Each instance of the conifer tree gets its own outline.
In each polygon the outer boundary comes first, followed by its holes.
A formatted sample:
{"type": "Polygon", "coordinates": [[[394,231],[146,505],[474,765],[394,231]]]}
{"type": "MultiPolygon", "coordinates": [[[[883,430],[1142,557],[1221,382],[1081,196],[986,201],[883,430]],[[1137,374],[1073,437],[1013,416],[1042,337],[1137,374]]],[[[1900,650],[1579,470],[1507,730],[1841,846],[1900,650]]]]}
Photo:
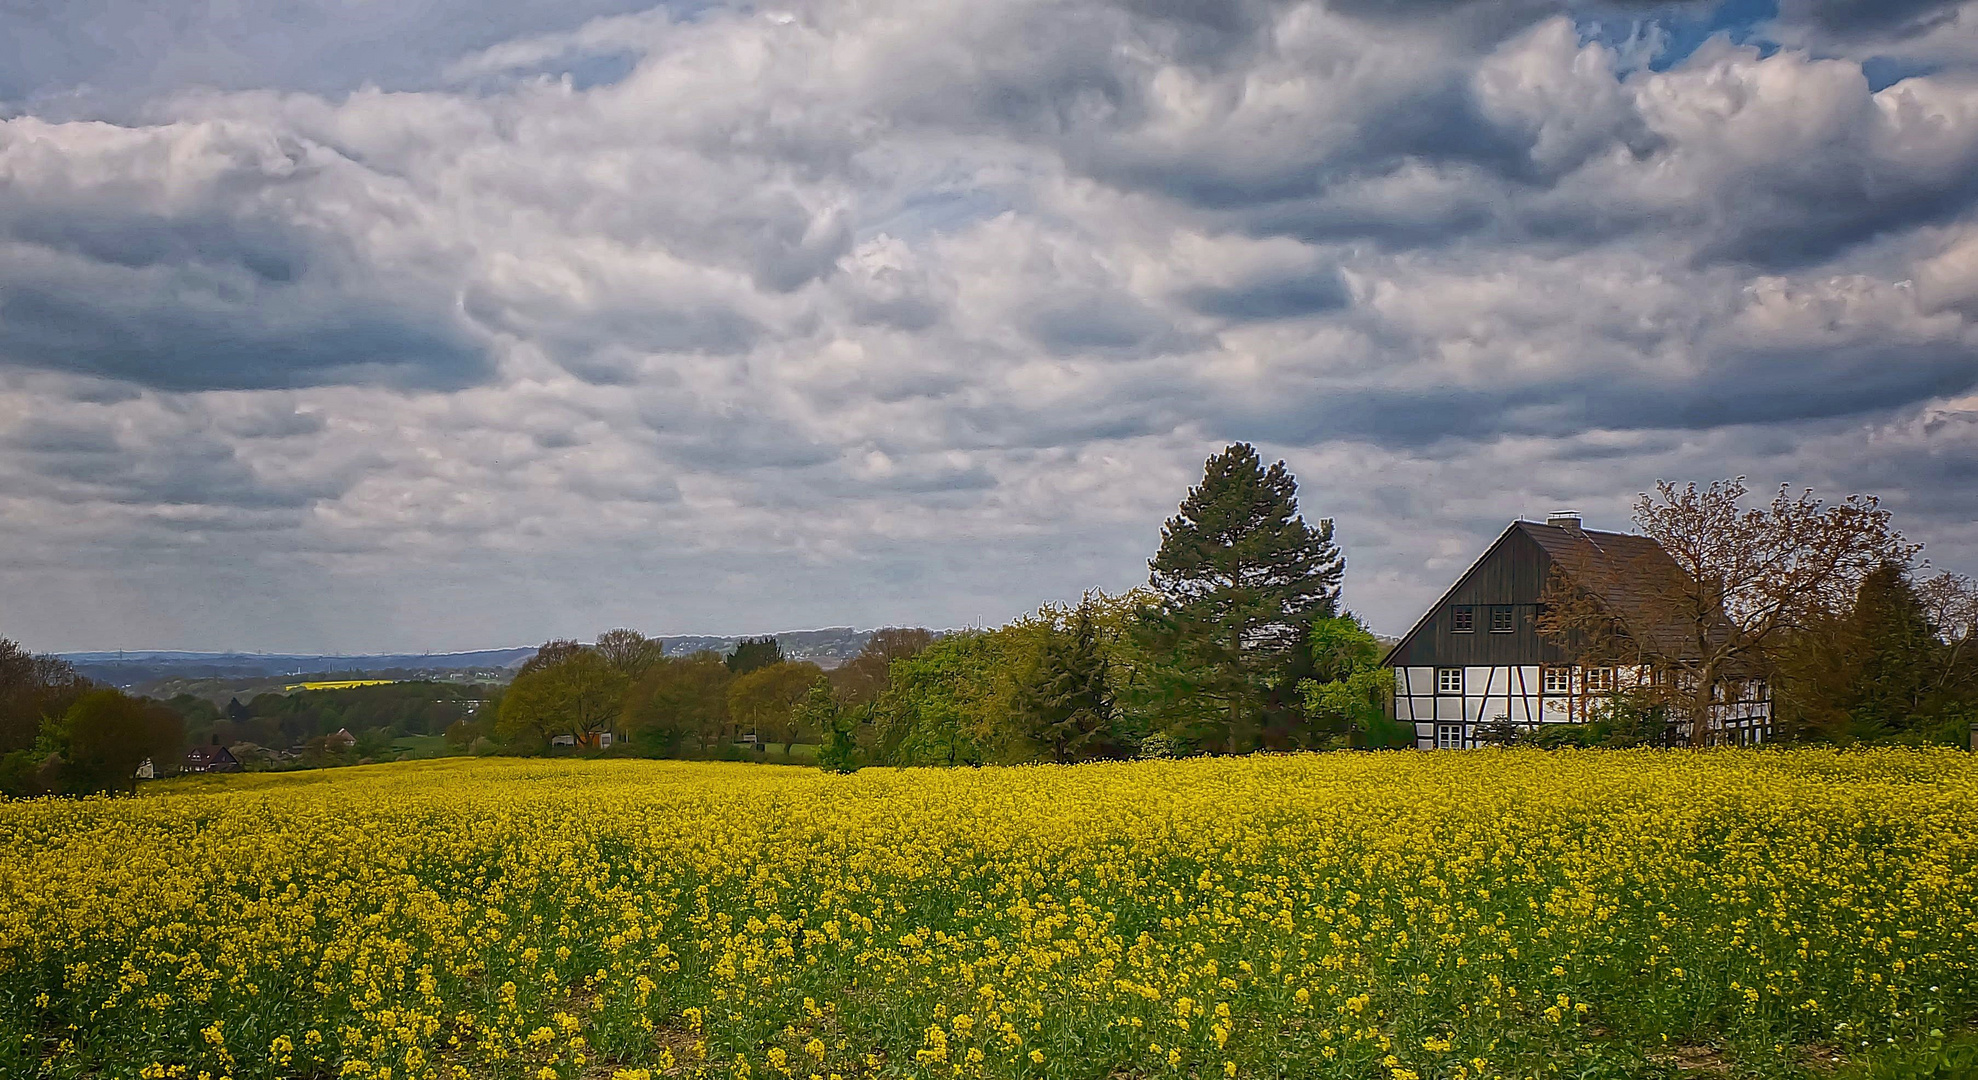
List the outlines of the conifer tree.
{"type": "Polygon", "coordinates": [[[1110,684],[1109,663],[1100,641],[1093,606],[1088,595],[1071,614],[1068,626],[1048,626],[1037,672],[1017,693],[1013,707],[1032,742],[1047,751],[1057,763],[1124,756],[1125,748],[1117,733],[1118,712],[1110,684]]]}
{"type": "Polygon", "coordinates": [[[1148,680],[1155,692],[1154,707],[1176,736],[1229,754],[1252,749],[1271,709],[1282,708],[1297,677],[1286,668],[1300,664],[1306,632],[1315,617],[1335,615],[1344,561],[1332,539],[1332,521],[1309,525],[1298,514],[1295,480],[1282,461],[1265,468],[1252,445],[1237,442],[1206,462],[1204,477],[1164,526],[1160,551],[1150,563],[1150,586],[1159,598],[1141,618],[1154,664],[1148,680]]]}
{"type": "Polygon", "coordinates": [[[759,638],[743,638],[727,659],[727,666],[731,673],[738,676],[774,664],[784,662],[784,657],[779,643],[772,635],[759,638]]]}

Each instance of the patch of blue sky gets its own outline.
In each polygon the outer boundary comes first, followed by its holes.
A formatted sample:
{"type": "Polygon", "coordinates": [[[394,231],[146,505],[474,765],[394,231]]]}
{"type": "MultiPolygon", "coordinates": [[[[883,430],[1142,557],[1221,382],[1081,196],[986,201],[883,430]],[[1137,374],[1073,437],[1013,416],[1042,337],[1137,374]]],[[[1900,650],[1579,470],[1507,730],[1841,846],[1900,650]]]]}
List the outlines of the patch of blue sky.
{"type": "Polygon", "coordinates": [[[1877,92],[1908,78],[1932,74],[1942,69],[1942,65],[1900,57],[1874,56],[1862,61],[1862,70],[1869,83],[1871,91],[1877,92]]]}
{"type": "Polygon", "coordinates": [[[1721,35],[1737,44],[1754,46],[1767,56],[1778,47],[1764,35],[1767,28],[1778,16],[1778,0],[1717,0],[1712,4],[1670,3],[1642,12],[1602,6],[1583,11],[1577,25],[1583,41],[1599,41],[1616,49],[1625,58],[1660,72],[1683,63],[1711,38],[1721,35]]]}

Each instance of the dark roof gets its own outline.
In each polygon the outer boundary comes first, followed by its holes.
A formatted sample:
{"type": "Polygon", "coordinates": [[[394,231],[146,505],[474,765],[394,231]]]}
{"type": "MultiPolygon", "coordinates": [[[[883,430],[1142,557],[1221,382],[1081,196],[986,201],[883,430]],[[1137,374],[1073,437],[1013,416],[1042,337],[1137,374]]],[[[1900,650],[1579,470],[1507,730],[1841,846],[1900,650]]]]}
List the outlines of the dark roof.
{"type": "Polygon", "coordinates": [[[188,763],[203,766],[219,763],[229,763],[237,761],[226,746],[200,745],[187,750],[186,759],[188,763]]]}
{"type": "Polygon", "coordinates": [[[1603,607],[1621,621],[1633,638],[1656,653],[1680,655],[1690,650],[1687,643],[1695,628],[1670,610],[1678,599],[1693,594],[1684,571],[1655,540],[1647,536],[1571,528],[1521,521],[1514,526],[1545,549],[1554,567],[1599,601],[1603,607]]]}
{"type": "Polygon", "coordinates": [[[1467,580],[1514,534],[1523,534],[1541,547],[1551,566],[1565,573],[1623,622],[1633,637],[1658,651],[1681,655],[1687,635],[1681,622],[1656,613],[1660,600],[1682,584],[1683,570],[1654,539],[1645,536],[1565,527],[1520,520],[1512,522],[1451,585],[1415,626],[1386,652],[1388,657],[1398,656],[1467,580]]]}

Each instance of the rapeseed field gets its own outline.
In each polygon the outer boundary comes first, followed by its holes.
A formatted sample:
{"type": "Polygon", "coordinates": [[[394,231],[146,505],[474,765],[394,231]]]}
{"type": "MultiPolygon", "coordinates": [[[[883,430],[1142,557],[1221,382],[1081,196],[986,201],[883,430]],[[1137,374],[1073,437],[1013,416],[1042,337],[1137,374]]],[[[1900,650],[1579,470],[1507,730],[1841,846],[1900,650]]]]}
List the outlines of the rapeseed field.
{"type": "Polygon", "coordinates": [[[0,1074],[9,1077],[642,1080],[675,1075],[761,1080],[891,1077],[1359,1077],[1391,1080],[1664,1075],[1676,1054],[1699,1054],[1765,1075],[1790,1075],[1804,1060],[1927,1037],[1978,1012],[1978,761],[1956,752],[1808,751],[1348,754],[974,770],[868,770],[848,777],[748,764],[463,759],[296,774],[198,778],[149,786],[140,798],[0,804],[0,1074]]]}

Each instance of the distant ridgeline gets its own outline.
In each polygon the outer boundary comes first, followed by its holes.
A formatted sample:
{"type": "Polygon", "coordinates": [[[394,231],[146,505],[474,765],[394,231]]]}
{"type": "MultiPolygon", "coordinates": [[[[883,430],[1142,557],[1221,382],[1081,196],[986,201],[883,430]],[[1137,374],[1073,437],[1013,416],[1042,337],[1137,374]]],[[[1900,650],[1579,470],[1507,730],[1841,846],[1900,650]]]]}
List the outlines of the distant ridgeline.
{"type": "Polygon", "coordinates": [[[395,677],[413,678],[424,674],[476,670],[498,671],[515,667],[536,653],[533,647],[441,654],[302,655],[286,654],[177,652],[169,651],[89,652],[60,654],[86,679],[113,686],[143,688],[171,680],[221,679],[226,680],[275,679],[287,676],[340,674],[354,676],[389,674],[395,677]]]}
{"type": "MultiPolygon", "coordinates": [[[[188,652],[176,651],[82,652],[59,654],[84,677],[108,685],[133,688],[152,687],[170,680],[218,679],[222,680],[273,679],[294,676],[322,676],[414,678],[451,672],[513,670],[537,652],[535,646],[453,653],[328,655],[188,652]]],[[[838,627],[773,634],[786,658],[811,662],[830,670],[856,655],[874,631],[838,627]]],[[[704,649],[729,654],[747,636],[671,636],[662,638],[667,655],[687,655],[704,649]]]]}

